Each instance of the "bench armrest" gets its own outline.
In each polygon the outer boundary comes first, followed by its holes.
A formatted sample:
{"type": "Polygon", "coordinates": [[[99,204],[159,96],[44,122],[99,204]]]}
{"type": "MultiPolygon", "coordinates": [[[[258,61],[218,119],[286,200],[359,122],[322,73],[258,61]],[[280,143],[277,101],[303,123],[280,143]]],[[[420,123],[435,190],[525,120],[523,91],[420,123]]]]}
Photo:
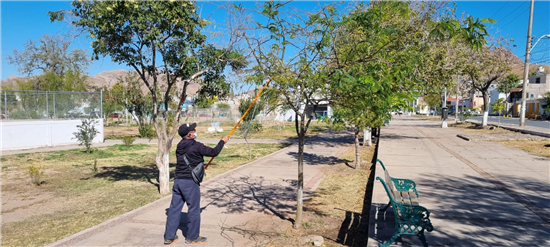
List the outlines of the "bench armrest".
{"type": "Polygon", "coordinates": [[[394,203],[394,209],[397,208],[398,214],[402,221],[408,222],[412,224],[431,224],[429,217],[430,215],[430,211],[424,207],[419,205],[406,204],[402,203],[394,203]]]}
{"type": "Polygon", "coordinates": [[[416,184],[414,181],[407,179],[403,179],[390,177],[395,187],[398,191],[408,191],[412,190],[416,195],[418,199],[419,195],[416,189],[416,184]]]}

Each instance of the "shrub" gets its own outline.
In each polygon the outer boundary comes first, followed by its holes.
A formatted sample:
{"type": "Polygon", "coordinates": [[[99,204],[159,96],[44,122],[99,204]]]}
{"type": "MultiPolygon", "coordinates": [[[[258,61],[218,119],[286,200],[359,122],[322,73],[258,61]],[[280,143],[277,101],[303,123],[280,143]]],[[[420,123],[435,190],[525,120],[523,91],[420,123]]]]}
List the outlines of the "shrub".
{"type": "Polygon", "coordinates": [[[95,125],[98,121],[94,119],[83,119],[81,125],[77,125],[77,132],[73,133],[76,139],[79,141],[80,145],[84,145],[86,148],[86,152],[89,153],[92,145],[92,142],[95,137],[99,132],[95,127],[95,125]]]}
{"type": "Polygon", "coordinates": [[[216,106],[220,109],[229,109],[230,107],[230,105],[226,103],[220,103],[216,106]]]}
{"type": "Polygon", "coordinates": [[[148,138],[150,140],[154,137],[156,136],[156,132],[154,131],[153,126],[152,124],[144,124],[139,126],[138,125],[138,129],[140,137],[144,138],[148,138]]]}
{"type": "Polygon", "coordinates": [[[131,136],[125,136],[121,138],[123,139],[122,140],[124,144],[124,145],[129,146],[131,146],[136,139],[135,137],[131,136]]]}
{"type": "Polygon", "coordinates": [[[45,170],[45,166],[44,165],[40,166],[36,166],[35,164],[31,164],[28,169],[29,169],[29,173],[30,177],[32,183],[36,185],[40,185],[42,182],[42,178],[45,170]]]}

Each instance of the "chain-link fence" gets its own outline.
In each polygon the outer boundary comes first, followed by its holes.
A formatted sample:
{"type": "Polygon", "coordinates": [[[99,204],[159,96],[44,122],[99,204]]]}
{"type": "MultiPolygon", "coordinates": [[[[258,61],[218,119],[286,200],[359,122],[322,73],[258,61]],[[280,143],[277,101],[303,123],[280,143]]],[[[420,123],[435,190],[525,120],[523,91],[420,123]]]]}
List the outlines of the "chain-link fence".
{"type": "MultiPolygon", "coordinates": [[[[234,125],[242,116],[238,109],[238,105],[229,105],[229,108],[219,108],[214,106],[210,108],[190,108],[182,110],[182,122],[186,122],[191,123],[195,122],[200,125],[209,125],[219,123],[222,125],[234,125]]],[[[280,119],[277,119],[279,113],[273,112],[260,111],[254,119],[253,122],[256,122],[269,125],[271,124],[275,124],[276,121],[283,121],[284,118],[281,115],[280,119]]],[[[247,114],[254,114],[251,112],[255,109],[251,109],[251,111],[247,114]]]]}
{"type": "Polygon", "coordinates": [[[54,91],[36,91],[14,90],[2,90],[0,96],[0,103],[1,119],[6,120],[35,119],[64,119],[87,118],[92,117],[97,118],[102,116],[102,92],[76,92],[54,91]]]}

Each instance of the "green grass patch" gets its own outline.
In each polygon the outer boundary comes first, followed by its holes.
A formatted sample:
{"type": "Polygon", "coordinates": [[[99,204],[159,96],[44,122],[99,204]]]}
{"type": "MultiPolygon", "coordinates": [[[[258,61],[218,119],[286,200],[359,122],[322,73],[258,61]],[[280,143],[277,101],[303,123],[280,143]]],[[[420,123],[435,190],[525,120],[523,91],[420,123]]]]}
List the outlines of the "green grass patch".
{"type": "MultiPolygon", "coordinates": [[[[156,145],[142,145],[118,146],[95,148],[93,153],[87,154],[80,149],[42,153],[30,153],[23,156],[6,156],[5,166],[10,168],[2,171],[2,192],[4,197],[23,202],[38,195],[45,195],[42,201],[10,209],[11,213],[17,214],[19,210],[33,210],[33,215],[18,214],[21,219],[13,222],[2,223],[1,233],[2,237],[2,246],[41,246],[46,245],[154,201],[162,197],[158,192],[158,171],[155,164],[156,145]],[[22,157],[33,160],[37,165],[44,165],[46,170],[43,180],[48,182],[38,187],[30,185],[28,176],[25,172],[25,162],[21,162],[22,157]],[[92,169],[96,160],[97,173],[92,169]]],[[[249,159],[249,150],[247,145],[229,143],[222,151],[209,168],[205,181],[215,176],[288,146],[283,144],[251,144],[252,159],[249,159]]],[[[173,145],[170,154],[170,163],[176,164],[174,152],[177,145],[173,145]]],[[[172,180],[175,166],[171,165],[170,169],[172,180]]]]}

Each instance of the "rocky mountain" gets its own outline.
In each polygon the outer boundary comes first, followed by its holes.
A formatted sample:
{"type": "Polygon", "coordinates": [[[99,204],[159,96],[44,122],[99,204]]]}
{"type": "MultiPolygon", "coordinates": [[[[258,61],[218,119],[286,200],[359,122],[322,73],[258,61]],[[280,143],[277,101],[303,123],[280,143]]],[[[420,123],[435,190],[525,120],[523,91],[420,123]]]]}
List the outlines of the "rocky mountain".
{"type": "MultiPolygon", "coordinates": [[[[104,71],[99,73],[94,76],[88,77],[88,84],[90,88],[103,88],[104,86],[111,87],[118,82],[119,78],[123,78],[127,75],[128,71],[124,70],[114,70],[110,71],[104,71]]],[[[16,90],[17,88],[16,81],[25,81],[30,79],[30,77],[21,77],[14,75],[0,81],[0,85],[13,85],[16,90]]],[[[200,85],[196,83],[191,83],[187,89],[187,95],[191,96],[197,93],[200,88],[200,85]]],[[[145,84],[143,84],[141,89],[145,92],[149,92],[145,84]]],[[[178,87],[181,88],[184,84],[181,82],[177,82],[178,87]]]]}

